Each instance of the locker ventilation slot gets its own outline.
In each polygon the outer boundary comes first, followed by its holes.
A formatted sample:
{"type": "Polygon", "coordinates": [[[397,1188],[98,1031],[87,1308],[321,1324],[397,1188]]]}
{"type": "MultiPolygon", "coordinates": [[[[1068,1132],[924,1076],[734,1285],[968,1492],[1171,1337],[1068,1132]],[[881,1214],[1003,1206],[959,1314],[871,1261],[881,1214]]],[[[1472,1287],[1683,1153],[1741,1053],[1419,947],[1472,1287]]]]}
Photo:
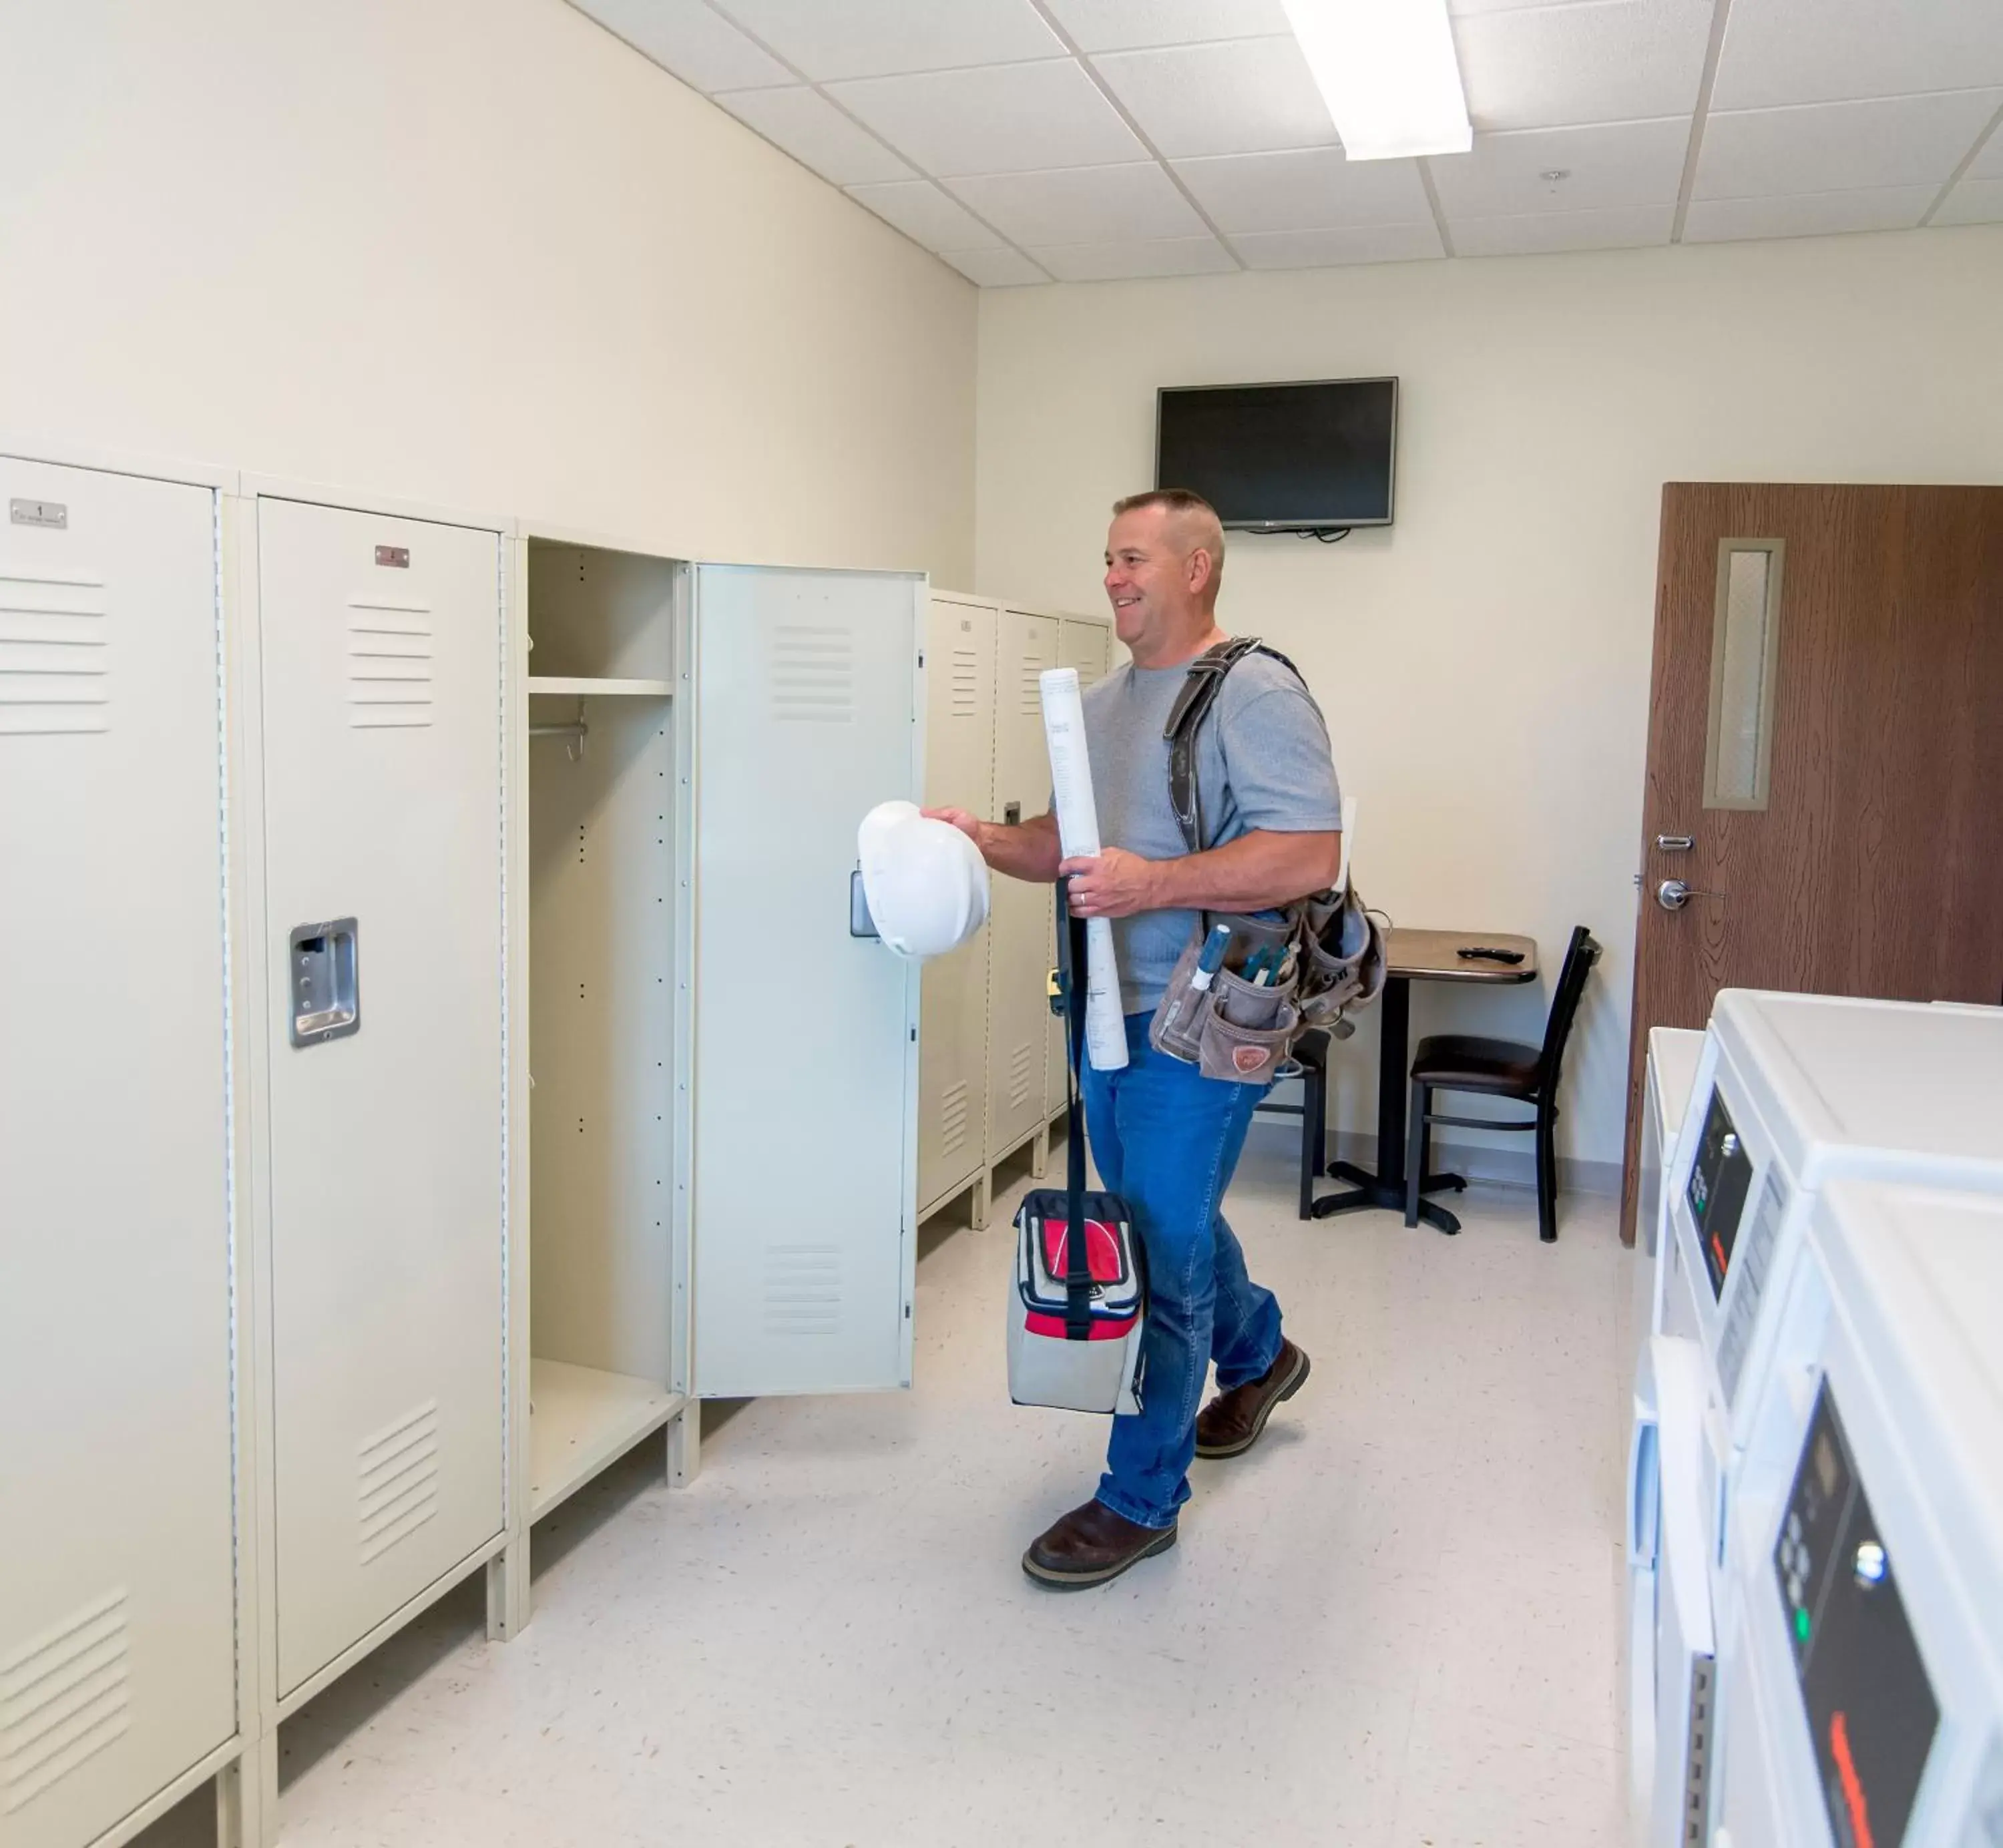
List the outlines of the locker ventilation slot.
{"type": "Polygon", "coordinates": [[[966,1141],[970,1123],[970,1086],[964,1080],[950,1087],[944,1094],[941,1103],[942,1151],[947,1154],[956,1152],[966,1141]]]}
{"type": "Polygon", "coordinates": [[[1027,1042],[1015,1049],[1010,1062],[1008,1078],[1011,1109],[1020,1109],[1029,1102],[1040,1049],[1027,1042]]]}
{"type": "Polygon", "coordinates": [[[774,717],[783,721],[851,724],[855,719],[855,650],[852,634],[847,628],[831,626],[786,625],[776,628],[771,641],[769,676],[774,717]]]}
{"type": "Polygon", "coordinates": [[[38,575],[0,567],[0,735],[37,735],[107,732],[110,728],[107,613],[102,580],[75,576],[38,575]]]}
{"type": "Polygon", "coordinates": [[[124,1734],[131,1726],[127,1591],[121,1588],[102,1596],[43,1635],[0,1660],[0,1813],[12,1814],[63,1779],[124,1734]]]}
{"type": "Polygon", "coordinates": [[[432,722],[432,626],[430,607],[426,604],[357,597],[348,599],[348,668],[351,727],[365,728],[427,726],[432,722]]]}
{"type": "Polygon", "coordinates": [[[364,1441],[358,1456],[360,1558],[364,1565],[374,1560],[428,1522],[439,1511],[439,1436],[437,1402],[432,1399],[415,1410],[392,1427],[364,1441]]]}
{"type": "Polygon", "coordinates": [[[841,1322],[841,1251],[832,1245],[774,1245],[767,1248],[764,1300],[765,1323],[771,1333],[792,1335],[821,1335],[835,1333],[841,1322]]]}
{"type": "Polygon", "coordinates": [[[1026,716],[1041,718],[1040,675],[1043,671],[1057,665],[1055,662],[1040,656],[1028,656],[1022,662],[1022,712],[1026,716]]]}
{"type": "Polygon", "coordinates": [[[979,669],[977,653],[971,649],[953,650],[950,681],[949,715],[956,718],[978,717],[979,669]]]}

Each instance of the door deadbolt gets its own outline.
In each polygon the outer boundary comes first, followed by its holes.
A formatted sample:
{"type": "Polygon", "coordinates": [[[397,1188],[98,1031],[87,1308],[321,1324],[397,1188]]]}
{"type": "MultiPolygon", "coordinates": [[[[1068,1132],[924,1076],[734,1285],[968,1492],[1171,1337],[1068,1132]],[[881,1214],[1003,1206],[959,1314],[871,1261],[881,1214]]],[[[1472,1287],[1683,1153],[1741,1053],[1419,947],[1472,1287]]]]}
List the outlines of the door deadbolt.
{"type": "Polygon", "coordinates": [[[1657,851],[1665,852],[1681,852],[1691,851],[1694,845],[1694,837],[1687,835],[1657,834],[1655,843],[1657,851]]]}

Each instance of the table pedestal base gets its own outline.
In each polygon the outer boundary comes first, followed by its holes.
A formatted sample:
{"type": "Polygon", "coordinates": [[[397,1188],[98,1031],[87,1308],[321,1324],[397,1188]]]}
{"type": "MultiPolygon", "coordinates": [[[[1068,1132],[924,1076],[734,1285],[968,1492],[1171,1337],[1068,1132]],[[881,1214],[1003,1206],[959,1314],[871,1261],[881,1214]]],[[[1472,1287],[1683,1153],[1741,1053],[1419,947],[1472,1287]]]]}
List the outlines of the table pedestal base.
{"type": "MultiPolygon", "coordinates": [[[[1353,1211],[1376,1209],[1394,1211],[1403,1216],[1406,1205],[1404,1183],[1384,1181],[1356,1165],[1338,1160],[1327,1171],[1335,1179],[1351,1183],[1351,1190],[1317,1198],[1312,1209],[1313,1217],[1321,1220],[1353,1211]]],[[[1464,1190],[1465,1178],[1457,1174],[1443,1173],[1424,1176],[1418,1210],[1421,1221],[1451,1236],[1461,1230],[1458,1217],[1441,1205],[1422,1196],[1428,1192],[1445,1189],[1464,1190]]]]}

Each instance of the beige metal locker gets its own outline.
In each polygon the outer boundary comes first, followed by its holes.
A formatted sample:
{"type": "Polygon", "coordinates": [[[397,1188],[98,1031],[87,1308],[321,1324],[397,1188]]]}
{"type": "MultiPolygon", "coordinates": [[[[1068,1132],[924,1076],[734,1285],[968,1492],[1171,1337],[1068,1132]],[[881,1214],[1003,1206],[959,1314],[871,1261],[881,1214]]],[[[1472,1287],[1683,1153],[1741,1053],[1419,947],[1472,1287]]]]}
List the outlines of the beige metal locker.
{"type": "MultiPolygon", "coordinates": [[[[515,759],[526,824],[517,844],[517,882],[526,886],[526,1057],[518,1118],[527,1128],[527,1220],[512,1242],[529,1249],[526,1522],[540,1520],[604,1466],[681,1410],[687,1385],[683,1292],[676,1287],[683,1178],[676,1163],[677,944],[684,940],[676,851],[686,833],[686,787],[678,774],[673,694],[685,598],[683,567],[668,559],[534,533],[517,543],[527,655],[526,748],[515,759]]],[[[526,1581],[526,1556],[509,1567],[526,1581]]]]}
{"type": "Polygon", "coordinates": [[[275,1637],[276,1700],[299,1699],[414,1603],[472,1567],[504,1532],[502,561],[498,532],[265,495],[256,502],[263,784],[262,869],[267,1118],[264,1130],[275,1637]]]}
{"type": "MultiPolygon", "coordinates": [[[[1110,621],[1067,615],[1060,619],[1058,665],[1077,669],[1082,688],[1089,688],[1109,672],[1109,655],[1112,633],[1110,621]]],[[[1063,1023],[1053,1015],[1047,1027],[1043,1081],[1046,1120],[1052,1122],[1064,1113],[1068,1098],[1063,1023]]],[[[1055,962],[1054,910],[1050,913],[1050,933],[1047,960],[1055,962]]]]}
{"type": "MultiPolygon", "coordinates": [[[[985,1127],[988,1039],[989,934],[984,930],[955,952],[924,966],[921,998],[918,1204],[921,1221],[965,1189],[974,1189],[971,1218],[977,1228],[985,1222],[988,1174],[985,1127]]],[[[929,806],[956,806],[985,819],[992,805],[995,773],[996,655],[998,606],[991,602],[936,593],[931,599],[926,658],[927,703],[925,803],[929,806]]]]}
{"type": "Polygon", "coordinates": [[[236,1733],[232,1504],[230,1144],[217,496],[214,488],[0,457],[0,1466],[8,1516],[0,1528],[0,1839],[13,1848],[77,1848],[206,1773],[236,1733]]]}
{"type": "MultiPolygon", "coordinates": [[[[988,1158],[991,1165],[1043,1133],[1045,1127],[1045,1068],[1050,1022],[1047,986],[1054,941],[1054,902],[1051,888],[1000,878],[994,884],[989,930],[991,948],[988,1158]]],[[[1001,820],[1029,819],[1047,811],[1050,788],[1048,757],[1041,716],[1040,675],[1059,664],[1060,619],[1005,606],[998,620],[995,775],[990,816],[1001,820]]]]}

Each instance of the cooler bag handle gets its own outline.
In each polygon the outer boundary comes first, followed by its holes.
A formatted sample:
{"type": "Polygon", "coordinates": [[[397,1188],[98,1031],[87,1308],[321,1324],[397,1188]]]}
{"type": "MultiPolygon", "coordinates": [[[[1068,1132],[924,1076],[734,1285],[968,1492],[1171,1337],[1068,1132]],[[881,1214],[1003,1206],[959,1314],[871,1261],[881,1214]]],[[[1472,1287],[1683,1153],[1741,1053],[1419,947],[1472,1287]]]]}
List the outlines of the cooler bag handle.
{"type": "Polygon", "coordinates": [[[1060,879],[1056,884],[1058,981],[1066,1025],[1067,1123],[1067,1203],[1065,1340],[1085,1342],[1091,1339],[1092,1280],[1084,1202],[1086,1184],[1086,1155],[1079,1078],[1085,1041],[1085,928],[1084,921],[1070,914],[1068,879],[1060,879]]]}

